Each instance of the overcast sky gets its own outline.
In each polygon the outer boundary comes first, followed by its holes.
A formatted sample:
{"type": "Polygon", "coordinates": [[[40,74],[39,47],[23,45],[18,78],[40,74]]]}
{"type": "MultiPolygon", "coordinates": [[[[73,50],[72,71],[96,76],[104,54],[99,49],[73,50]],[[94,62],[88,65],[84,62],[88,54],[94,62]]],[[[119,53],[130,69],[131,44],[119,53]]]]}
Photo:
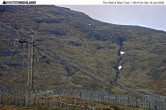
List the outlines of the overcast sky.
{"type": "Polygon", "coordinates": [[[145,27],[154,28],[152,29],[162,30],[166,31],[166,13],[165,15],[166,9],[166,5],[150,5],[152,6],[148,5],[68,5],[66,6],[60,6],[62,7],[66,7],[71,9],[72,10],[83,12],[93,18],[98,20],[106,22],[115,24],[130,25],[137,25],[145,27]]]}

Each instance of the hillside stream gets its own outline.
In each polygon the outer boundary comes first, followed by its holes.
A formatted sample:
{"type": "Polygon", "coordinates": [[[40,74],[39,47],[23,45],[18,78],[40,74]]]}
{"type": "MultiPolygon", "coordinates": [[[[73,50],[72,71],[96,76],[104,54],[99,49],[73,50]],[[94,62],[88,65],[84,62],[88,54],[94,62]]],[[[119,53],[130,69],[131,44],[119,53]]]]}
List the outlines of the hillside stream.
{"type": "Polygon", "coordinates": [[[125,52],[123,51],[122,50],[123,45],[124,47],[125,41],[121,39],[120,40],[118,45],[119,47],[117,53],[118,57],[117,62],[114,67],[114,68],[116,71],[116,73],[114,77],[110,82],[111,85],[117,84],[119,82],[120,76],[120,72],[123,66],[122,65],[122,57],[125,52]]]}

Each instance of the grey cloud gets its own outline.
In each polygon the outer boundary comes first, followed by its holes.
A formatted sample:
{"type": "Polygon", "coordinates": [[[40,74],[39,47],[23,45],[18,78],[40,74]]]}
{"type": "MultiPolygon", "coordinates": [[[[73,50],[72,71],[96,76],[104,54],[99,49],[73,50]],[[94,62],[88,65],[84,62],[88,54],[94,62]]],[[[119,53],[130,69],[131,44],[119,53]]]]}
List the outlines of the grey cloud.
{"type": "Polygon", "coordinates": [[[165,9],[166,11],[166,6],[162,5],[124,5],[67,5],[61,7],[67,7],[71,9],[72,10],[83,12],[93,18],[98,20],[106,22],[115,24],[130,25],[137,25],[152,28],[159,30],[163,30],[166,31],[166,21],[165,23],[166,18],[166,14],[164,14],[165,9]]]}

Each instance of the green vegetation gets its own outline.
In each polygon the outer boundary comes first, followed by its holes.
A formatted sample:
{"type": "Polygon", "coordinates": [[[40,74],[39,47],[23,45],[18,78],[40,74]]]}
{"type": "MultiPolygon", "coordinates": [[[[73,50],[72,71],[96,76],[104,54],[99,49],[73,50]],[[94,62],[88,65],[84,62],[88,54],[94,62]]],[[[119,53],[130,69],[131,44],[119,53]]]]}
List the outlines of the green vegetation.
{"type": "Polygon", "coordinates": [[[27,76],[27,49],[22,49],[14,48],[13,42],[17,38],[27,39],[29,35],[27,34],[32,28],[35,32],[36,45],[45,47],[45,50],[42,50],[44,55],[50,59],[50,64],[48,65],[37,60],[40,56],[38,52],[35,49],[35,63],[34,86],[35,89],[44,89],[67,88],[101,89],[111,90],[118,93],[126,93],[131,92],[125,88],[116,84],[112,86],[108,84],[117,73],[113,67],[116,65],[118,57],[117,55],[119,46],[122,41],[126,42],[122,49],[125,53],[122,60],[123,67],[120,73],[121,78],[120,83],[134,91],[134,90],[138,90],[146,91],[166,95],[166,84],[165,86],[166,78],[166,57],[165,59],[166,51],[165,52],[166,44],[166,32],[135,26],[124,26],[105,23],[95,20],[84,14],[67,9],[54,6],[0,6],[0,14],[1,12],[0,21],[0,62],[0,88],[14,89],[12,88],[22,89],[26,88],[27,76]],[[4,49],[11,53],[3,55],[1,53],[4,53],[4,49]],[[16,30],[20,30],[22,34],[19,36],[16,30]]]}

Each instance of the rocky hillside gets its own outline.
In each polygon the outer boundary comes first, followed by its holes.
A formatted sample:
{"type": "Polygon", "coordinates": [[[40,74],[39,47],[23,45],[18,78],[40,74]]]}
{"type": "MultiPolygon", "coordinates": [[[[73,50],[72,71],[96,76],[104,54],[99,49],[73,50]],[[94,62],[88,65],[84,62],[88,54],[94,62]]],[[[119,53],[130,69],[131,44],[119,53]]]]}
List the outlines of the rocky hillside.
{"type": "Polygon", "coordinates": [[[113,92],[122,93],[155,93],[163,95],[166,95],[166,50],[165,52],[166,44],[166,32],[156,30],[137,26],[129,26],[110,24],[95,20],[89,17],[88,15],[65,8],[53,6],[0,6],[0,84],[0,88],[13,89],[13,88],[20,89],[26,88],[27,82],[27,78],[28,64],[27,60],[28,54],[28,48],[27,44],[20,43],[16,46],[14,42],[17,39],[27,41],[30,35],[30,30],[34,30],[35,47],[34,78],[33,77],[34,84],[34,89],[70,88],[85,89],[105,89],[113,92]],[[49,59],[49,63],[41,59],[43,58],[49,59]],[[120,52],[126,52],[122,55],[120,52]],[[118,67],[122,66],[122,68],[118,67]]]}

